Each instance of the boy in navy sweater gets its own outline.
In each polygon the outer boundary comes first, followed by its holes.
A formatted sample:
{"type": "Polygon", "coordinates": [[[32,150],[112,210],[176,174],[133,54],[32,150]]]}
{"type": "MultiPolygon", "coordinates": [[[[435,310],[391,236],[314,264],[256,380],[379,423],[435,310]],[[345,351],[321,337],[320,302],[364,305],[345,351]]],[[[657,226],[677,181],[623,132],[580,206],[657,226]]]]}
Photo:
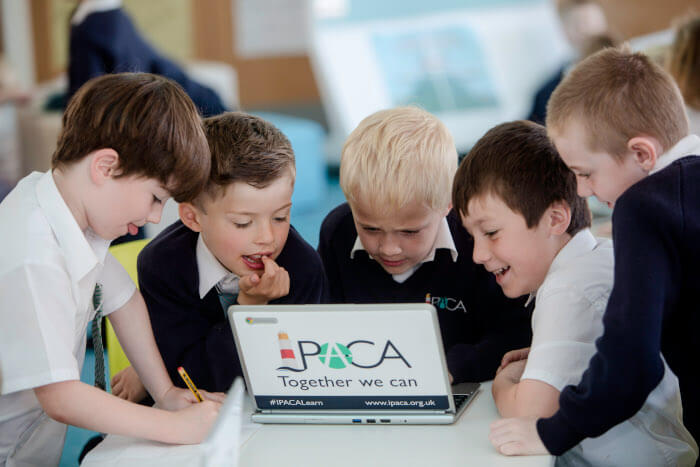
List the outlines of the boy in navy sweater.
{"type": "Polygon", "coordinates": [[[700,343],[695,335],[700,324],[696,294],[700,284],[697,265],[700,260],[700,163],[700,138],[688,134],[688,123],[680,93],[670,76],[643,55],[616,49],[607,49],[583,61],[566,78],[552,96],[548,110],[547,127],[561,157],[576,175],[580,196],[594,196],[613,207],[613,240],[615,248],[614,284],[604,316],[604,333],[597,342],[597,351],[578,386],[568,386],[562,391],[557,412],[548,419],[524,418],[500,420],[492,425],[491,441],[503,454],[563,453],[587,437],[596,437],[635,414],[664,376],[664,360],[679,379],[685,425],[696,439],[700,434],[700,380],[696,369],[700,343]]]}
{"type": "MultiPolygon", "coordinates": [[[[242,374],[233,336],[225,311],[230,304],[253,305],[269,303],[301,304],[322,302],[326,292],[326,279],[318,254],[290,225],[289,219],[295,176],[294,155],[289,141],[278,129],[265,120],[244,113],[232,112],[204,120],[204,127],[212,154],[212,168],[208,187],[193,202],[179,204],[180,220],[166,229],[144,248],[138,259],[139,286],[147,304],[155,337],[167,369],[173,380],[178,380],[177,367],[183,366],[197,385],[211,391],[227,391],[235,377],[242,374]]],[[[125,370],[115,377],[115,384],[126,399],[133,393],[134,374],[125,370]]],[[[139,399],[145,393],[137,391],[133,398],[139,399]]]]}
{"type": "Polygon", "coordinates": [[[450,189],[457,164],[457,155],[452,138],[445,126],[431,114],[413,106],[377,112],[363,120],[346,141],[341,156],[340,183],[348,202],[334,209],[323,222],[320,234],[319,249],[328,277],[332,301],[340,303],[376,303],[427,302],[436,306],[449,371],[455,382],[492,379],[504,353],[528,344],[530,337],[528,312],[523,308],[524,300],[509,300],[501,292],[492,275],[471,261],[472,239],[461,226],[459,218],[450,208],[450,189]]]}
{"type": "MultiPolygon", "coordinates": [[[[507,296],[529,295],[536,303],[532,318],[533,339],[531,347],[506,353],[492,386],[494,400],[501,416],[550,416],[556,412],[560,393],[565,386],[578,383],[596,349],[595,341],[603,332],[602,318],[613,284],[613,242],[594,238],[590,230],[590,214],[585,200],[577,195],[576,178],[560,158],[542,126],[529,122],[517,121],[501,124],[491,129],[477,142],[457,171],[453,191],[453,204],[474,239],[474,260],[493,273],[507,296]]],[[[692,465],[697,457],[697,445],[683,425],[678,378],[669,370],[636,415],[595,439],[586,439],[557,459],[556,465],[667,466],[692,465]]]]}

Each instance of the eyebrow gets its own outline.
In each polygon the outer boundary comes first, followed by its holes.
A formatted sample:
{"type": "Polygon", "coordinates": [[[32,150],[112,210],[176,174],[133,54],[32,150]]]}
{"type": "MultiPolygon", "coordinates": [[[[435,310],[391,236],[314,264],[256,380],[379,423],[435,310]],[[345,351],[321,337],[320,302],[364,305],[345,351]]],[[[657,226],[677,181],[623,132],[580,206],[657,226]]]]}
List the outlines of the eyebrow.
{"type": "MultiPolygon", "coordinates": [[[[414,227],[401,227],[394,230],[401,231],[416,231],[424,229],[429,223],[427,223],[422,225],[414,227]]],[[[376,225],[365,223],[361,221],[358,221],[358,223],[361,227],[365,228],[369,227],[370,228],[378,228],[376,225]]]]}
{"type": "MultiPolygon", "coordinates": [[[[227,214],[244,215],[253,216],[259,214],[258,212],[243,212],[233,211],[229,211],[225,213],[227,214]]],[[[278,208],[273,211],[275,213],[281,210],[288,208],[292,206],[292,203],[290,202],[278,208]]]]}

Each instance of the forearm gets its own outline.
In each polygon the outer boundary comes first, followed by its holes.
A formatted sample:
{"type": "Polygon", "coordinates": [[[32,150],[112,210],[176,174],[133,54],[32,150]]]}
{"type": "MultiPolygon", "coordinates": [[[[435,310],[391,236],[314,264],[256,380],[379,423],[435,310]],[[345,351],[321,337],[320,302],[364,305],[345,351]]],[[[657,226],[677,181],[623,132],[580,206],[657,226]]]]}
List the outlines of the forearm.
{"type": "Polygon", "coordinates": [[[127,304],[108,316],[118,338],[129,360],[134,367],[144,385],[156,402],[173,386],[172,382],[165,368],[154,338],[149,317],[141,294],[137,290],[127,304]]]}
{"type": "Polygon", "coordinates": [[[35,389],[35,394],[45,412],[52,418],[59,422],[99,432],[149,439],[169,443],[179,443],[186,442],[178,435],[178,424],[173,412],[147,407],[125,401],[79,381],[74,380],[47,385],[35,389]]]}
{"type": "MultiPolygon", "coordinates": [[[[507,367],[497,375],[492,386],[492,392],[496,406],[501,416],[507,418],[537,416],[542,417],[551,416],[558,408],[558,400],[560,393],[556,388],[540,380],[515,378],[507,367]]],[[[517,365],[522,364],[521,360],[510,365],[517,365]]]]}
{"type": "Polygon", "coordinates": [[[494,402],[501,416],[505,418],[516,417],[521,416],[521,406],[520,408],[517,399],[517,391],[519,383],[506,376],[501,371],[495,378],[492,385],[492,393],[494,400],[494,402]]]}

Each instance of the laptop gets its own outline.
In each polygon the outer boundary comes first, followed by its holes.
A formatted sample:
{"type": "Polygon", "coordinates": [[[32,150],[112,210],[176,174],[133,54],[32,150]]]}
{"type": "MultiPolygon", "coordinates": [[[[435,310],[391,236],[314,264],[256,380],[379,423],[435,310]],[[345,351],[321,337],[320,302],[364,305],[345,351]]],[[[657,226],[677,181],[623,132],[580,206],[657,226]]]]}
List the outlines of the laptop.
{"type": "Polygon", "coordinates": [[[230,306],[228,312],[248,390],[255,406],[253,421],[263,423],[328,424],[450,424],[455,422],[478,392],[479,383],[469,383],[450,386],[436,312],[431,304],[387,304],[353,305],[296,305],[230,306]]]}

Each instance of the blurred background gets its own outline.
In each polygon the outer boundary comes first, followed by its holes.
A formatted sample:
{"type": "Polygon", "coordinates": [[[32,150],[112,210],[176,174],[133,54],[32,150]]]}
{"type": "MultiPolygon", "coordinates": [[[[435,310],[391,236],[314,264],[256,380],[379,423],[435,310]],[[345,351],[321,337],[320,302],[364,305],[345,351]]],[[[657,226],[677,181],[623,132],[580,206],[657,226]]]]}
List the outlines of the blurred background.
{"type": "MultiPolygon", "coordinates": [[[[66,70],[88,60],[71,42],[81,39],[75,30],[90,21],[90,14],[119,7],[133,25],[133,32],[162,57],[180,67],[190,79],[215,91],[225,109],[241,109],[267,117],[289,136],[297,155],[298,177],[292,222],[314,246],[320,221],[330,208],[344,200],[335,180],[342,141],[362,118],[379,109],[415,103],[438,115],[449,127],[462,156],[488,128],[503,121],[524,118],[542,121],[547,98],[565,70],[592,49],[627,39],[661,58],[673,35],[673,20],[700,9],[700,0],[600,0],[591,8],[592,0],[301,0],[85,0],[83,5],[71,0],[1,0],[0,13],[0,198],[19,179],[34,170],[47,171],[60,129],[61,114],[69,88],[74,86],[66,70]]],[[[116,48],[125,37],[105,28],[94,32],[116,48]]],[[[160,226],[150,226],[145,236],[153,236],[175,218],[175,208],[170,205],[160,226]]],[[[109,57],[101,57],[103,72],[110,72],[109,57]]]]}

